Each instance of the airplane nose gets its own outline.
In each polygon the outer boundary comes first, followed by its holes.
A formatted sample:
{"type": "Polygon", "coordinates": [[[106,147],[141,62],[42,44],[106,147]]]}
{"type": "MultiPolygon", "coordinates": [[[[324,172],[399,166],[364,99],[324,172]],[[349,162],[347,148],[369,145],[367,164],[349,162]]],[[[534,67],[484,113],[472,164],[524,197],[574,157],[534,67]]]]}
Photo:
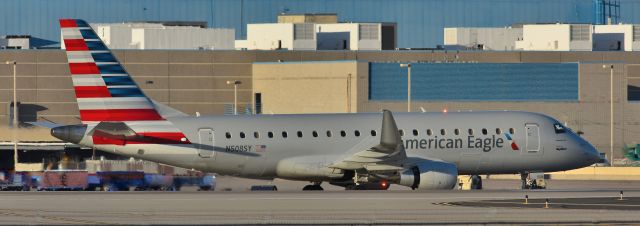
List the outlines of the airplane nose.
{"type": "Polygon", "coordinates": [[[582,140],[580,143],[580,147],[588,161],[590,161],[592,165],[593,164],[594,164],[602,161],[600,154],[596,148],[585,140],[582,140]]]}

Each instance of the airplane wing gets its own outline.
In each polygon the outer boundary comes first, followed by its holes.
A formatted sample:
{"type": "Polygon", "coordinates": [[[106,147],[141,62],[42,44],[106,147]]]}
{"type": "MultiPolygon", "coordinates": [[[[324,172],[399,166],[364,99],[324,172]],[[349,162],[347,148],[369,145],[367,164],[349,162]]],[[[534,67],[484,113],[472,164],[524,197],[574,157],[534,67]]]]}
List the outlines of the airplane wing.
{"type": "Polygon", "coordinates": [[[391,111],[383,110],[383,114],[382,127],[379,141],[377,145],[371,146],[375,141],[376,137],[369,137],[353,147],[347,153],[355,153],[338,162],[331,165],[328,167],[349,170],[365,169],[369,171],[387,171],[403,169],[403,164],[406,162],[407,158],[404,146],[402,143],[401,137],[391,111]]]}

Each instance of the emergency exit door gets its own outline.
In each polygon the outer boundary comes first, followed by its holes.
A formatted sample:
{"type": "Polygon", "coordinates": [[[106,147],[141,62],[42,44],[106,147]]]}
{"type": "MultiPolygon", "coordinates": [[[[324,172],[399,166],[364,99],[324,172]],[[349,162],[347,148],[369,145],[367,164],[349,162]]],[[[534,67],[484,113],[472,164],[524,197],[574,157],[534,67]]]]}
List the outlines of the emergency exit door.
{"type": "Polygon", "coordinates": [[[211,158],[215,157],[214,146],[215,146],[215,142],[214,131],[211,129],[199,129],[198,134],[199,141],[198,144],[198,155],[203,158],[211,158]]]}
{"type": "Polygon", "coordinates": [[[536,124],[525,124],[526,136],[526,147],[525,149],[527,154],[536,154],[540,153],[541,148],[540,141],[540,135],[539,126],[536,124]]]}

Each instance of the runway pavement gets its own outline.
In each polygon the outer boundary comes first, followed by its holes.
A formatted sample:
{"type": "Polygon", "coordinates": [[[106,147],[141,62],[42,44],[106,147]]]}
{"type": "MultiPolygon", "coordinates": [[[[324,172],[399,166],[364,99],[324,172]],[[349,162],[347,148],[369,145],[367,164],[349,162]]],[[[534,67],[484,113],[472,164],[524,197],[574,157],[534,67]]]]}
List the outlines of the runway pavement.
{"type": "MultiPolygon", "coordinates": [[[[227,192],[221,191],[209,192],[0,192],[0,223],[5,224],[432,224],[436,225],[449,224],[589,224],[597,223],[612,224],[640,224],[640,218],[637,211],[628,210],[545,208],[482,205],[475,207],[446,204],[458,202],[470,202],[486,200],[522,200],[526,194],[532,199],[544,199],[557,200],[575,198],[616,200],[619,194],[617,190],[575,190],[536,191],[502,190],[468,191],[335,191],[313,192],[290,191],[268,192],[227,192]]],[[[640,197],[640,190],[626,190],[626,197],[640,197]]],[[[638,198],[632,198],[637,201],[629,205],[637,205],[638,198]]]]}

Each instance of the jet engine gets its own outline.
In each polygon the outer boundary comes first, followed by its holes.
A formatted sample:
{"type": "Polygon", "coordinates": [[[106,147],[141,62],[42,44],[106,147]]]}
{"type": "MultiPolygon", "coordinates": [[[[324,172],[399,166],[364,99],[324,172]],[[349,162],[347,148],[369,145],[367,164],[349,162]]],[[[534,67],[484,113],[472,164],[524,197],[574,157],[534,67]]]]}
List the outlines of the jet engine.
{"type": "Polygon", "coordinates": [[[399,179],[398,184],[410,187],[413,189],[425,190],[448,189],[453,189],[457,183],[457,178],[458,174],[456,165],[455,164],[439,161],[431,161],[427,160],[421,162],[410,168],[402,172],[399,179]]]}

